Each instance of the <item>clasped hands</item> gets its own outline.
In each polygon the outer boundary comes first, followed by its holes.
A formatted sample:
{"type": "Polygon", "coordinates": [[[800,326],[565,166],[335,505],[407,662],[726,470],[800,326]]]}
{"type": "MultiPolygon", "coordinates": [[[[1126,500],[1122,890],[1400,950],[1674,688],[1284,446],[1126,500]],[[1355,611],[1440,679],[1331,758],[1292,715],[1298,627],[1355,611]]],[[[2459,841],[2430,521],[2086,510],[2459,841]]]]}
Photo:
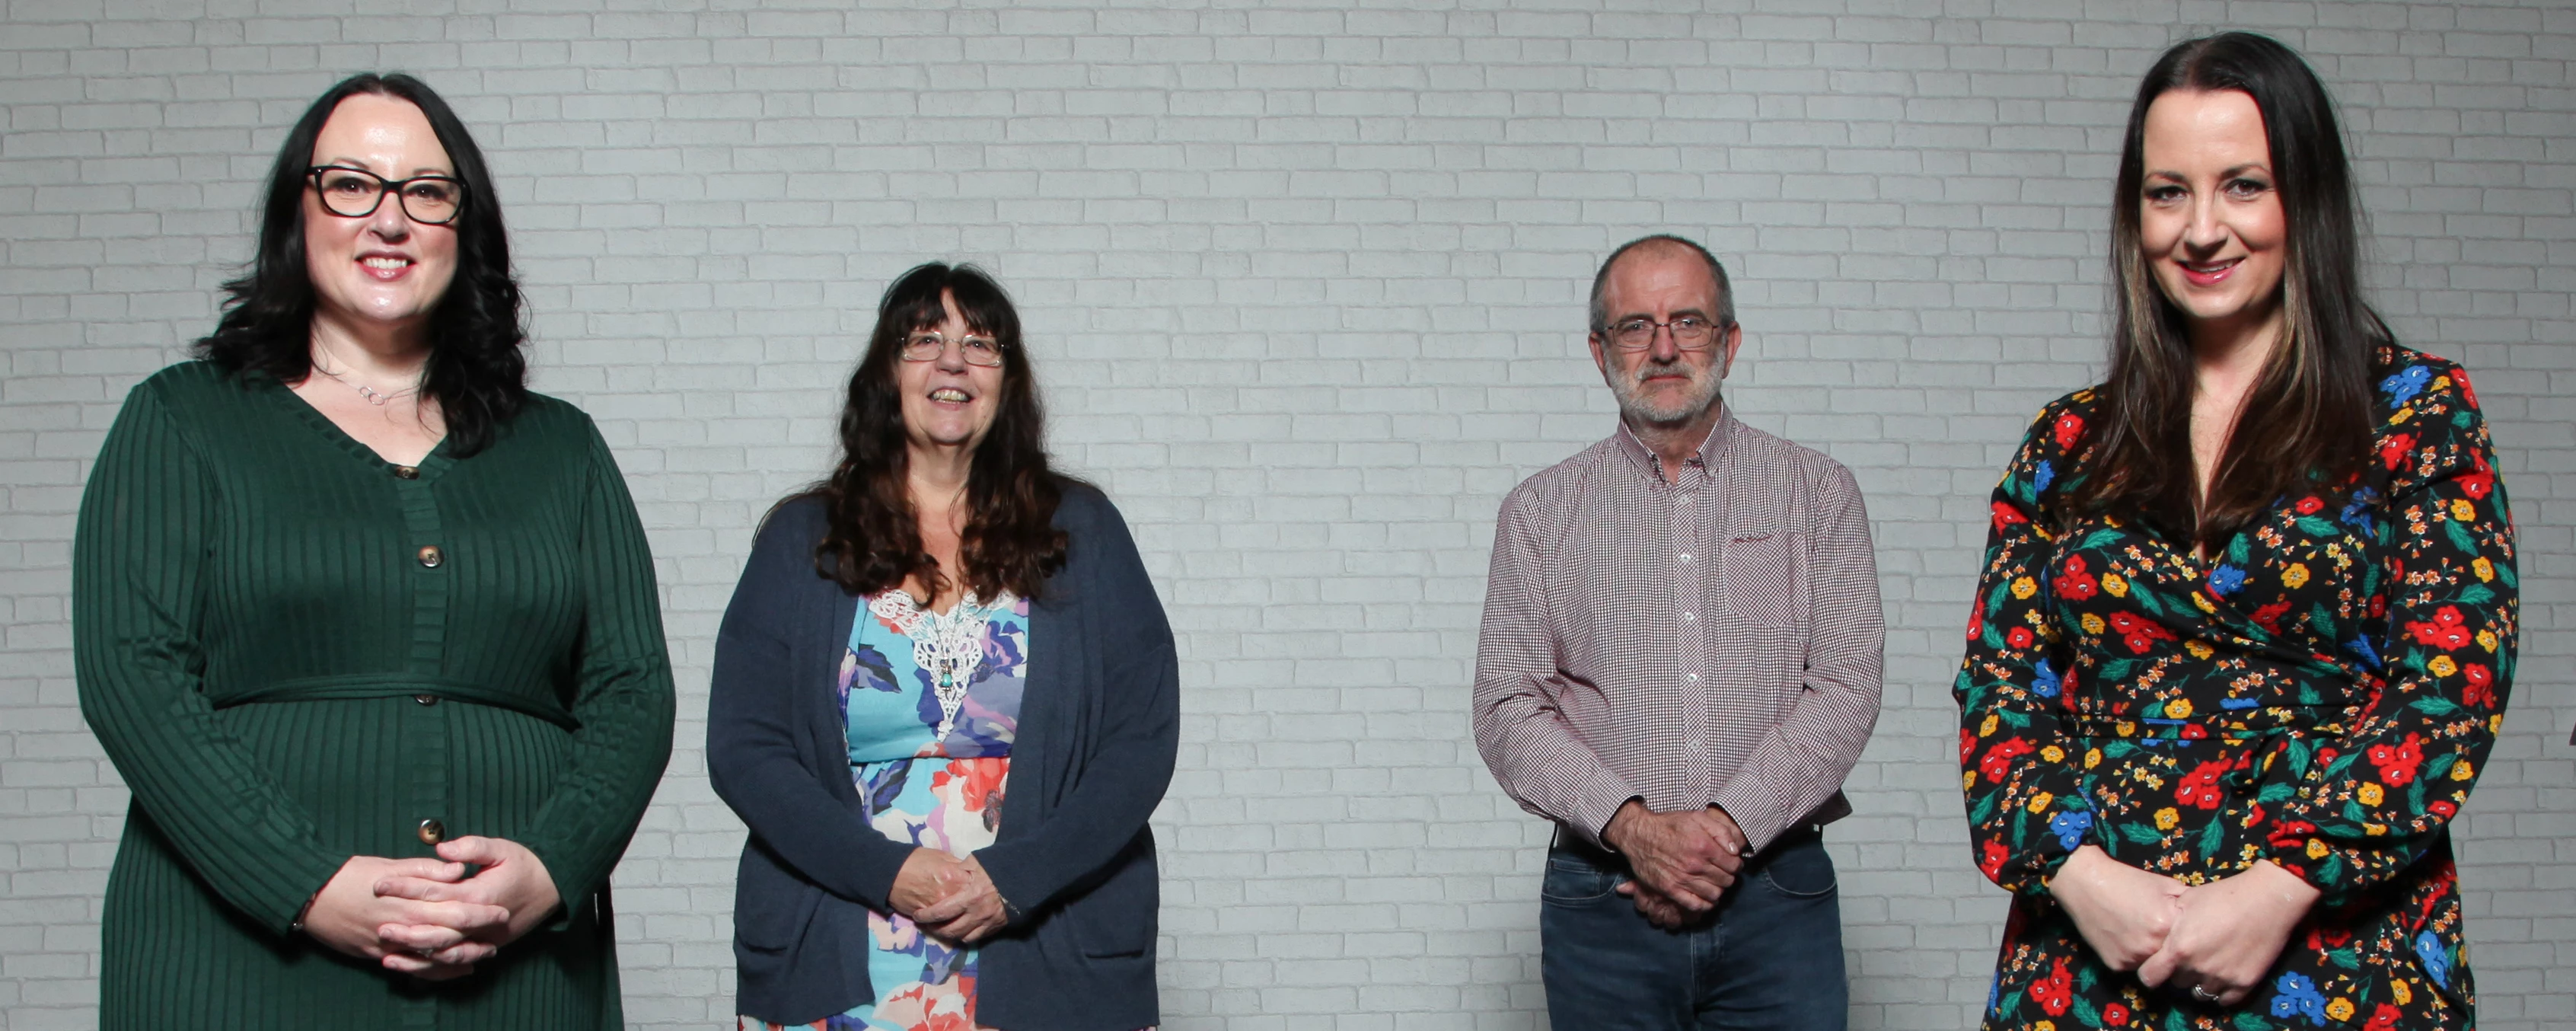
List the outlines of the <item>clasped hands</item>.
{"type": "Polygon", "coordinates": [[[2121,863],[2090,843],[2073,852],[2050,882],[2050,892],[2075,923],[2080,934],[2110,968],[2134,973],[2147,987],[2169,987],[2223,1007],[2234,1007],[2256,988],[2320,893],[2298,876],[2265,859],[2235,875],[2195,886],[2121,863]]]}
{"type": "Polygon", "coordinates": [[[1743,831],[1718,807],[1662,813],[1651,811],[1639,800],[1631,798],[1615,814],[1601,834],[1603,841],[1626,858],[1635,877],[1618,885],[1617,892],[1631,898],[1638,912],[1659,928],[1679,929],[1709,914],[1736,881],[1748,851],[1743,831]]]}
{"type": "Polygon", "coordinates": [[[1004,927],[1008,918],[1003,899],[978,860],[971,855],[961,859],[935,849],[916,847],[901,868],[888,898],[895,912],[912,920],[923,932],[952,945],[969,945],[980,941],[1004,927]]]}
{"type": "Polygon", "coordinates": [[[528,848],[506,839],[464,836],[437,845],[438,858],[394,858],[352,856],[308,903],[302,922],[305,933],[338,952],[377,960],[383,968],[433,981],[460,977],[549,918],[560,907],[559,891],[543,863],[528,848]]]}

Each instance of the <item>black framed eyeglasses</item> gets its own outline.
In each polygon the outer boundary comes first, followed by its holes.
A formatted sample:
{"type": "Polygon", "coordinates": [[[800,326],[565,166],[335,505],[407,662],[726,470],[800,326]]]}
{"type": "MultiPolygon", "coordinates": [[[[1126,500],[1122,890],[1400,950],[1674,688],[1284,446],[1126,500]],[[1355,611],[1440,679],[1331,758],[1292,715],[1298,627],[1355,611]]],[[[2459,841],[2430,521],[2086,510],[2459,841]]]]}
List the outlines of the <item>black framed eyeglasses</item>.
{"type": "Polygon", "coordinates": [[[1723,325],[1695,315],[1685,315],[1669,321],[1659,321],[1644,317],[1635,317],[1613,324],[1604,335],[1621,350],[1642,351],[1651,347],[1658,329],[1668,330],[1672,334],[1676,348],[1682,350],[1703,350],[1709,348],[1724,329],[1723,325]]]}
{"type": "Polygon", "coordinates": [[[413,221],[429,225],[449,225],[461,212],[466,192],[463,181],[444,175],[424,175],[401,180],[388,180],[365,170],[333,165],[309,167],[307,175],[326,210],[337,216],[357,218],[375,214],[386,194],[396,195],[401,210],[413,221]]]}
{"type": "MultiPolygon", "coordinates": [[[[963,361],[971,365],[986,367],[999,367],[1003,362],[1000,343],[992,337],[969,335],[954,340],[963,361]]],[[[925,362],[937,360],[946,350],[951,340],[936,332],[917,332],[906,336],[900,356],[904,361],[925,362]]]]}

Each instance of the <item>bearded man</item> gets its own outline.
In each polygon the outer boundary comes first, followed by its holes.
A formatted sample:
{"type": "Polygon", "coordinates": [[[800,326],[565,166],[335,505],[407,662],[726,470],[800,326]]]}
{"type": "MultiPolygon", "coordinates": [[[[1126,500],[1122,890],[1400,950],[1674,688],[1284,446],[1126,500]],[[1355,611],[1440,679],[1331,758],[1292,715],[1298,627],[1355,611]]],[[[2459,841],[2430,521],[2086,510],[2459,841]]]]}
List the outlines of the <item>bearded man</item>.
{"type": "Polygon", "coordinates": [[[1542,885],[1542,968],[1553,1027],[1595,1029],[1843,1029],[1848,1000],[1833,869],[1821,828],[1852,811],[1839,788],[1870,736],[1880,703],[1884,635],[1869,523],[1854,477],[1830,457],[1738,422],[1720,392],[1742,343],[1725,268],[1701,245],[1659,234],[1624,244],[1602,264],[1591,291],[1589,348],[1620,408],[1620,427],[1607,439],[1521,483],[1499,514],[1478,652],[1473,715],[1479,751],[1504,790],[1527,810],[1558,824],[1542,885]]]}

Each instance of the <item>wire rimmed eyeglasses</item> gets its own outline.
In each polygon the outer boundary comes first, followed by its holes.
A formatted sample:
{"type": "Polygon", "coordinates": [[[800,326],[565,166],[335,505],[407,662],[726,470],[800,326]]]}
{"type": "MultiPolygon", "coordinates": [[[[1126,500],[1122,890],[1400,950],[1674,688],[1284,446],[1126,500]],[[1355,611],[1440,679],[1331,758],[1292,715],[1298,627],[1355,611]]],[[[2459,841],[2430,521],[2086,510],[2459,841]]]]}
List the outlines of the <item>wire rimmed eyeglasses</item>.
{"type": "Polygon", "coordinates": [[[397,197],[400,209],[413,221],[429,225],[448,225],[460,214],[466,191],[463,182],[446,175],[426,175],[391,181],[365,170],[332,165],[310,167],[306,173],[325,209],[336,216],[357,218],[375,214],[387,194],[397,197]]]}
{"type": "MultiPolygon", "coordinates": [[[[962,359],[971,366],[996,367],[1003,363],[1001,344],[993,337],[970,335],[953,339],[962,359]]],[[[904,340],[901,356],[904,361],[925,362],[937,360],[946,351],[951,340],[936,332],[919,332],[908,335],[904,340]]]]}
{"type": "Polygon", "coordinates": [[[1718,323],[1696,315],[1686,315],[1667,321],[1660,321],[1643,317],[1635,317],[1612,324],[1605,334],[1610,342],[1623,350],[1640,351],[1651,347],[1658,329],[1668,330],[1673,338],[1676,348],[1683,350],[1702,350],[1711,346],[1729,323],[1718,323]]]}

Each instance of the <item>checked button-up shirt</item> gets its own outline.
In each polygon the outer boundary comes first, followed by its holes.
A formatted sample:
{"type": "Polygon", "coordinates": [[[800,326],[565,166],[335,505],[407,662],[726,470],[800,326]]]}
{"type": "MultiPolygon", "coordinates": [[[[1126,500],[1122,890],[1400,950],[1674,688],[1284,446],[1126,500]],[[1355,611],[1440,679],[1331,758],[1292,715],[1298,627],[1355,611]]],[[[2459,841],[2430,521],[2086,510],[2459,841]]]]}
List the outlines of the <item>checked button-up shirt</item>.
{"type": "Polygon", "coordinates": [[[1499,515],[1478,650],[1472,714],[1479,751],[1504,790],[1528,811],[1554,820],[1595,844],[1613,814],[1631,797],[1660,813],[1717,804],[1739,825],[1757,851],[1794,825],[1827,823],[1851,812],[1840,787],[1873,731],[1881,693],[1884,634],[1869,524],[1857,485],[1846,468],[1817,452],[1750,427],[1725,412],[1676,482],[1667,482],[1658,459],[1623,425],[1615,435],[1524,481],[1506,498],[1499,515]]]}

